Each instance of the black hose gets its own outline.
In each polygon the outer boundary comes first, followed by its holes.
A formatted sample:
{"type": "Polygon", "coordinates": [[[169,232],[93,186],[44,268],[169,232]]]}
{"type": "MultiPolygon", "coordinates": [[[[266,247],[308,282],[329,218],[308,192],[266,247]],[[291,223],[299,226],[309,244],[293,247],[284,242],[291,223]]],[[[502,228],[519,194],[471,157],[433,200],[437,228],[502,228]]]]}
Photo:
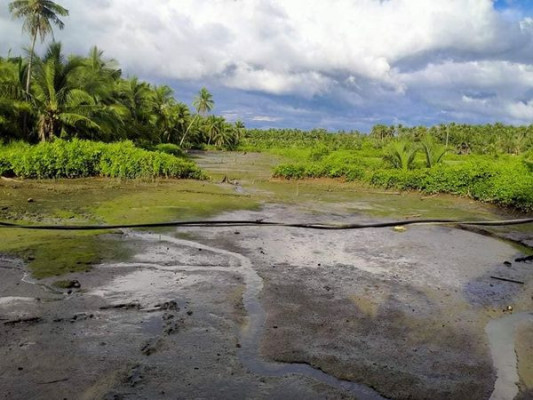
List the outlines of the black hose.
{"type": "Polygon", "coordinates": [[[379,228],[420,224],[447,225],[501,226],[517,225],[524,224],[533,223],[533,218],[526,218],[522,219],[489,221],[465,221],[446,219],[418,219],[384,222],[361,224],[333,224],[311,223],[288,223],[272,221],[265,221],[261,219],[255,220],[210,220],[188,221],[179,221],[155,223],[131,224],[97,225],[29,225],[0,222],[0,228],[9,228],[39,230],[69,230],[73,231],[92,230],[127,229],[140,228],[179,227],[181,226],[192,227],[226,227],[259,226],[272,226],[324,230],[343,230],[373,228],[379,228]]]}

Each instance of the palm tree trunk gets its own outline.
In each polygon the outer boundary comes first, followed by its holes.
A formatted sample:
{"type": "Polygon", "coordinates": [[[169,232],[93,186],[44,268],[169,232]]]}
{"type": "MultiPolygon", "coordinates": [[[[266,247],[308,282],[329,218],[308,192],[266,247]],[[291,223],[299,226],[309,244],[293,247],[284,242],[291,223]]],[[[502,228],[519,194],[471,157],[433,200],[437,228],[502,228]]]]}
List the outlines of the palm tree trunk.
{"type": "Polygon", "coordinates": [[[26,94],[29,98],[30,89],[31,77],[33,58],[34,50],[36,42],[37,35],[36,31],[34,35],[33,34],[32,44],[30,52],[30,56],[26,80],[26,94]]]}
{"type": "MultiPolygon", "coordinates": [[[[26,80],[26,89],[25,87],[26,95],[26,100],[29,101],[30,95],[30,88],[31,78],[32,66],[34,50],[36,42],[37,35],[37,31],[33,34],[32,43],[30,53],[30,58],[29,60],[27,73],[26,80]]],[[[28,120],[28,116],[27,112],[24,112],[23,125],[23,131],[24,133],[28,133],[28,123],[27,118],[28,120]]]]}
{"type": "Polygon", "coordinates": [[[196,114],[187,128],[179,144],[180,148],[181,147],[183,143],[188,132],[195,121],[199,114],[196,114]]]}

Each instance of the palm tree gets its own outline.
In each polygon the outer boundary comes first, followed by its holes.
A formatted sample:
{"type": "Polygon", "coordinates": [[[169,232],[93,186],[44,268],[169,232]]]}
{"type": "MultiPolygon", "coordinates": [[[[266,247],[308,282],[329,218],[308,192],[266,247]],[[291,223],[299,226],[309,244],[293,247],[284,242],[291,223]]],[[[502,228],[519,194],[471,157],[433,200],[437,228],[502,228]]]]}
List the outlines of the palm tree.
{"type": "Polygon", "coordinates": [[[195,116],[191,121],[180,142],[180,146],[182,146],[186,136],[191,127],[199,116],[204,114],[212,110],[214,106],[214,102],[211,94],[204,86],[195,98],[193,102],[193,106],[194,106],[197,112],[195,116]]]}
{"type": "Polygon", "coordinates": [[[208,112],[212,110],[214,106],[214,102],[211,95],[207,89],[204,86],[199,92],[193,102],[193,106],[194,106],[199,114],[203,115],[208,112]]]}
{"type": "Polygon", "coordinates": [[[29,93],[33,58],[36,40],[39,34],[42,43],[48,34],[53,34],[51,22],[58,26],[61,31],[65,27],[59,16],[68,16],[69,11],[51,0],[14,0],[9,5],[9,10],[15,18],[24,18],[23,31],[27,31],[30,34],[32,42],[30,50],[30,56],[27,73],[26,84],[26,92],[29,93]]]}
{"type": "Polygon", "coordinates": [[[95,46],[90,49],[88,56],[83,60],[83,64],[81,68],[77,69],[74,77],[75,85],[91,94],[97,102],[114,103],[113,94],[114,83],[118,81],[121,76],[121,71],[116,61],[112,59],[108,60],[103,58],[103,52],[95,46]]]}
{"type": "Polygon", "coordinates": [[[136,141],[143,140],[150,142],[157,142],[157,133],[153,125],[153,110],[155,106],[155,96],[154,92],[149,84],[140,80],[135,76],[126,80],[122,80],[118,82],[115,88],[116,92],[116,101],[126,107],[129,112],[129,120],[127,123],[127,130],[126,134],[128,138],[136,141]]]}
{"type": "Polygon", "coordinates": [[[447,151],[446,146],[441,145],[435,142],[435,141],[429,134],[423,137],[420,143],[422,149],[424,153],[426,160],[426,164],[427,168],[431,168],[436,165],[442,162],[443,158],[447,151]]]}
{"type": "Polygon", "coordinates": [[[396,141],[391,143],[386,149],[383,158],[386,162],[390,163],[394,168],[406,170],[411,168],[414,162],[417,150],[416,147],[412,146],[410,142],[404,141],[396,141]]]}
{"type": "Polygon", "coordinates": [[[238,120],[234,123],[235,137],[237,144],[244,136],[246,131],[245,124],[240,120],[238,120]]]}
{"type": "Polygon", "coordinates": [[[0,137],[5,138],[17,138],[22,139],[23,133],[22,124],[24,117],[33,111],[31,105],[26,98],[24,88],[24,75],[25,67],[21,58],[16,58],[4,60],[0,58],[0,137]]]}
{"type": "Polygon", "coordinates": [[[83,66],[83,59],[71,56],[66,62],[61,52],[61,43],[53,43],[49,48],[45,56],[41,59],[37,59],[33,87],[32,101],[38,114],[37,128],[41,141],[49,140],[56,136],[65,135],[67,127],[77,132],[81,129],[86,129],[100,131],[101,127],[98,121],[114,119],[116,115],[110,115],[111,111],[95,101],[94,97],[82,89],[77,88],[72,82],[71,78],[77,69],[83,66]]]}

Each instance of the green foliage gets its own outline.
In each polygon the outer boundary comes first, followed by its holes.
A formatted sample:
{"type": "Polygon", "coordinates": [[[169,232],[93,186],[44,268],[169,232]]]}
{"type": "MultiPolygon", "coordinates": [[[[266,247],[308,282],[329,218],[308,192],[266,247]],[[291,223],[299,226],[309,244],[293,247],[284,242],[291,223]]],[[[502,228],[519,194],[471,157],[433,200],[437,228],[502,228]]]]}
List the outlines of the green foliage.
{"type": "Polygon", "coordinates": [[[503,206],[516,208],[525,211],[533,211],[533,174],[518,160],[507,160],[503,162],[490,162],[486,160],[472,160],[456,165],[448,165],[442,164],[430,169],[402,170],[380,169],[374,172],[370,177],[369,182],[373,185],[404,190],[420,190],[427,193],[448,193],[472,197],[477,200],[491,202],[503,206]]]}
{"type": "Polygon", "coordinates": [[[533,173],[533,149],[524,155],[523,162],[530,172],[533,173]]]}
{"type": "Polygon", "coordinates": [[[416,155],[417,149],[412,143],[405,141],[394,141],[389,144],[385,149],[383,157],[384,161],[391,165],[393,168],[406,170],[412,168],[416,155]]]}
{"type": "Polygon", "coordinates": [[[252,130],[247,130],[239,145],[239,149],[249,151],[264,151],[276,149],[311,149],[317,146],[325,146],[329,151],[338,150],[359,150],[363,144],[363,137],[356,131],[348,133],[340,132],[334,134],[322,129],[316,129],[309,131],[304,131],[297,129],[275,129],[263,130],[256,129],[252,130]]]}
{"type": "Polygon", "coordinates": [[[289,179],[316,178],[322,177],[335,178],[343,178],[350,181],[361,179],[365,176],[365,166],[368,165],[352,153],[344,151],[340,151],[323,157],[317,162],[314,161],[315,155],[311,153],[309,161],[305,161],[295,164],[281,164],[274,169],[274,177],[283,177],[289,179]]]}
{"type": "Polygon", "coordinates": [[[192,162],[159,152],[151,152],[135,147],[133,143],[128,141],[108,144],[74,139],[73,141],[58,140],[51,142],[43,142],[35,146],[19,143],[0,147],[0,170],[2,174],[11,173],[17,176],[27,178],[75,178],[93,176],[99,176],[123,178],[153,178],[157,177],[192,178],[199,179],[204,177],[203,173],[192,162]]]}
{"type": "Polygon", "coordinates": [[[319,161],[321,160],[331,152],[331,149],[326,146],[326,145],[321,143],[313,148],[311,151],[310,156],[310,160],[313,161],[319,161]]]}
{"type": "Polygon", "coordinates": [[[150,148],[160,143],[183,144],[183,148],[201,148],[206,144],[213,144],[219,149],[235,149],[245,131],[244,124],[238,120],[235,124],[228,123],[222,116],[205,116],[214,106],[212,95],[203,87],[192,103],[198,113],[192,115],[187,105],[175,99],[172,89],[165,85],[153,85],[142,81],[136,77],[124,78],[117,62],[112,59],[105,59],[101,50],[94,46],[86,57],[71,55],[67,57],[62,53],[60,43],[52,43],[42,57],[32,54],[28,63],[20,57],[0,58],[0,137],[11,140],[46,141],[59,137],[63,139],[87,139],[108,142],[130,140],[141,147],[150,148]],[[24,88],[31,80],[32,83],[27,92],[24,88]],[[30,68],[30,62],[34,63],[34,68],[30,68]]]}
{"type": "Polygon", "coordinates": [[[178,145],[171,143],[161,143],[155,146],[155,150],[164,153],[172,155],[176,157],[184,157],[184,153],[178,145]]]}
{"type": "Polygon", "coordinates": [[[468,197],[528,212],[533,210],[533,183],[532,150],[521,157],[502,154],[493,156],[477,155],[452,155],[449,162],[443,162],[443,156],[446,151],[443,145],[425,139],[421,132],[421,148],[425,144],[427,148],[417,159],[415,151],[417,145],[404,139],[391,141],[384,147],[381,157],[376,157],[376,149],[369,145],[373,139],[363,140],[363,145],[360,150],[343,150],[329,151],[322,143],[311,148],[293,148],[269,150],[292,161],[281,164],[274,171],[274,176],[289,179],[299,179],[324,177],[363,181],[375,186],[403,190],[418,190],[428,193],[449,193],[468,197]]]}
{"type": "Polygon", "coordinates": [[[443,161],[444,156],[448,151],[445,146],[437,143],[433,137],[427,135],[420,141],[421,148],[424,154],[426,162],[426,167],[431,168],[443,161]]]}

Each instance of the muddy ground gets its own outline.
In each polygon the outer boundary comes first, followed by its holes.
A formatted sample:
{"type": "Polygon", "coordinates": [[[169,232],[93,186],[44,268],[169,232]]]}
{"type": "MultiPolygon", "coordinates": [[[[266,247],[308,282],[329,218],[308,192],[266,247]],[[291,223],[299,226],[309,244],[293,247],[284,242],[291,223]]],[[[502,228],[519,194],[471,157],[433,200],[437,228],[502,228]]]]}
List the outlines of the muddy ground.
{"type": "MultiPolygon", "coordinates": [[[[91,271],[33,280],[24,261],[12,255],[0,256],[0,399],[477,399],[533,399],[533,264],[513,261],[528,250],[491,237],[445,226],[410,226],[404,233],[387,228],[350,231],[317,231],[271,227],[181,228],[177,230],[113,232],[99,238],[122,249],[121,256],[94,266],[91,271]],[[72,288],[54,286],[58,279],[72,282],[72,288]],[[524,284],[495,280],[493,276],[513,279],[524,284]]],[[[377,208],[359,198],[353,201],[326,202],[313,192],[307,202],[264,201],[256,210],[224,212],[215,219],[259,219],[306,222],[358,222],[385,218],[364,210],[377,208]]],[[[255,186],[239,185],[243,194],[271,190],[269,181],[255,186]]],[[[532,235],[528,227],[519,229],[521,237],[532,235]]]]}

